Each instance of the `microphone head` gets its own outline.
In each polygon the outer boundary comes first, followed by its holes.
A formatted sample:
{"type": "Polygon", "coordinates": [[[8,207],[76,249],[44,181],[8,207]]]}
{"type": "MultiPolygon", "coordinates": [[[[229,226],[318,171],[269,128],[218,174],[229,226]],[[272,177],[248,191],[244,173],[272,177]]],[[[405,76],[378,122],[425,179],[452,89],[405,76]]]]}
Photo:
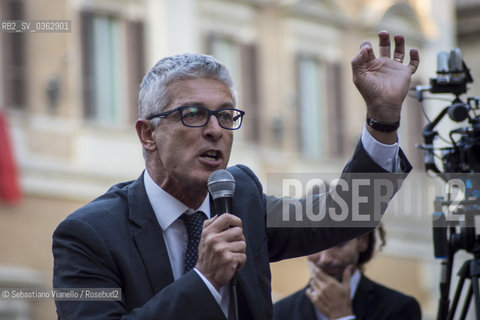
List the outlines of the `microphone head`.
{"type": "Polygon", "coordinates": [[[437,83],[442,84],[448,83],[449,81],[449,59],[450,57],[448,52],[442,51],[437,54],[437,83]]]}
{"type": "Polygon", "coordinates": [[[450,57],[449,66],[451,73],[451,81],[460,83],[463,82],[464,76],[463,63],[461,50],[457,48],[455,48],[451,50],[450,57]]]}
{"type": "Polygon", "coordinates": [[[450,54],[449,67],[449,71],[452,72],[462,72],[463,70],[463,66],[462,53],[460,49],[459,48],[455,48],[451,50],[450,54]]]}
{"type": "Polygon", "coordinates": [[[207,184],[209,192],[214,200],[220,198],[225,197],[229,197],[233,198],[235,187],[235,180],[231,173],[224,169],[215,171],[209,176],[207,184]]]}

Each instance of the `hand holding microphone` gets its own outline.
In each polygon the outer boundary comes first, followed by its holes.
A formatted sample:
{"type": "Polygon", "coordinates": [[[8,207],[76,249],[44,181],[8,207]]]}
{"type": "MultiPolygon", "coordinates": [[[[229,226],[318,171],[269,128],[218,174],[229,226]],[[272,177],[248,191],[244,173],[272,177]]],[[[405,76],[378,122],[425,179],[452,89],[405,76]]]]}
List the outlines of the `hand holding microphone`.
{"type": "Polygon", "coordinates": [[[211,174],[208,180],[208,185],[209,191],[214,201],[215,209],[211,211],[216,215],[209,220],[205,221],[198,250],[198,259],[196,267],[212,284],[217,290],[230,282],[236,271],[240,269],[244,264],[246,260],[246,242],[243,232],[241,219],[231,214],[234,189],[235,189],[235,181],[232,175],[226,170],[218,170],[211,174]]]}

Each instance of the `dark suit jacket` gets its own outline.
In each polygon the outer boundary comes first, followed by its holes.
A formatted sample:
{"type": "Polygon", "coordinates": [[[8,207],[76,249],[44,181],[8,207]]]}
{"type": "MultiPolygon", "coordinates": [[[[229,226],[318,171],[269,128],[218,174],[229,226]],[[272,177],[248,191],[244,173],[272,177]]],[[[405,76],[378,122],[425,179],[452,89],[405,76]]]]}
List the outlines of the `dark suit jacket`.
{"type": "MultiPolygon", "coordinates": [[[[174,280],[162,232],[146,194],[142,175],[137,180],[116,185],[106,193],[70,215],[58,226],[53,236],[53,249],[54,263],[53,286],[57,288],[122,288],[122,301],[56,301],[59,319],[86,319],[90,320],[121,319],[225,319],[220,308],[199,276],[192,270],[176,281],[174,280]]],[[[267,200],[256,176],[245,165],[228,168],[236,180],[236,186],[233,212],[241,218],[247,245],[247,261],[238,274],[238,298],[240,319],[270,319],[272,315],[270,262],[309,254],[329,247],[335,244],[358,236],[372,228],[266,228],[267,200]]],[[[372,161],[359,142],[354,156],[344,170],[352,172],[383,172],[381,168],[372,161]]],[[[402,165],[405,171],[409,171],[411,167],[402,153],[402,165]]]]}
{"type": "MultiPolygon", "coordinates": [[[[357,320],[421,320],[421,311],[418,302],[412,297],[403,294],[374,282],[362,275],[352,302],[352,308],[357,320]]],[[[316,316],[314,306],[305,294],[306,287],[274,304],[274,320],[309,320],[317,319],[316,316]]]]}

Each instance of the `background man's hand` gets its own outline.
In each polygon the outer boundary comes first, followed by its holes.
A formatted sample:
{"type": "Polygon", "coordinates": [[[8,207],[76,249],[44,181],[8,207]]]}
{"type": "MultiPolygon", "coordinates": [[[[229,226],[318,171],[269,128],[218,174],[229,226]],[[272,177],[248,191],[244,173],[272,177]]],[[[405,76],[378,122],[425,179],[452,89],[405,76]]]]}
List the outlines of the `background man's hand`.
{"type": "Polygon", "coordinates": [[[313,263],[309,261],[309,266],[312,276],[309,287],[306,291],[306,295],[318,310],[329,319],[335,319],[353,314],[350,295],[350,279],[354,269],[352,265],[348,266],[343,273],[342,282],[329,275],[324,272],[313,263]]]}
{"type": "Polygon", "coordinates": [[[198,250],[198,258],[196,267],[211,283],[218,290],[229,283],[236,271],[240,269],[245,264],[246,258],[246,241],[243,232],[241,219],[231,214],[225,213],[220,216],[216,216],[204,222],[204,224],[198,250]]]}

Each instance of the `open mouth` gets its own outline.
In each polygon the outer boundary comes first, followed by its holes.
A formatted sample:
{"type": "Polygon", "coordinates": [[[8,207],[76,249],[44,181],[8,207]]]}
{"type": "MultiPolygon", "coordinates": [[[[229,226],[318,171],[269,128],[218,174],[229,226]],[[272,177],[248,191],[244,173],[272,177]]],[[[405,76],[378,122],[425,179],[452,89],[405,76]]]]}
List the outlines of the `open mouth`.
{"type": "Polygon", "coordinates": [[[213,161],[217,161],[220,159],[221,155],[222,154],[218,151],[213,150],[209,150],[201,155],[201,157],[207,159],[205,160],[213,161]]]}

